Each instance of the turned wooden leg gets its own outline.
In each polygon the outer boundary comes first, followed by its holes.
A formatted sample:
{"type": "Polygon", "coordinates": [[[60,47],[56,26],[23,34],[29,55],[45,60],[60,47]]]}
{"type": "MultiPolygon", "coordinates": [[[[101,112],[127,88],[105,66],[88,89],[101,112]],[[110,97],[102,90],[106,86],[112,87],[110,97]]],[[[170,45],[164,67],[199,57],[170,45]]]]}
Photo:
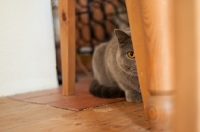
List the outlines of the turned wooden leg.
{"type": "Polygon", "coordinates": [[[141,0],[140,4],[143,17],[143,22],[145,35],[145,39],[147,50],[148,56],[148,60],[149,66],[148,64],[149,79],[150,85],[149,87],[150,97],[147,103],[146,110],[149,121],[153,131],[172,131],[172,118],[174,110],[173,98],[174,94],[174,45],[173,12],[173,5],[172,0],[155,0],[151,1],[147,0],[141,0]]]}
{"type": "Polygon", "coordinates": [[[142,98],[144,106],[144,109],[146,109],[146,107],[147,101],[150,95],[148,90],[149,88],[149,84],[147,68],[149,64],[148,65],[147,56],[147,49],[145,44],[145,40],[142,16],[138,0],[126,0],[126,3],[128,15],[131,32],[133,45],[134,49],[134,53],[136,57],[137,70],[139,79],[141,92],[142,94],[142,98]]]}
{"type": "Polygon", "coordinates": [[[146,110],[149,121],[153,131],[163,131],[167,132],[172,130],[172,117],[174,110],[174,100],[173,102],[174,94],[174,54],[174,41],[173,6],[173,0],[151,0],[153,1],[145,0],[140,0],[140,7],[142,12],[143,20],[143,24],[145,35],[145,40],[147,49],[148,59],[148,70],[150,86],[149,87],[150,97],[147,103],[146,110]]]}
{"type": "Polygon", "coordinates": [[[173,98],[174,94],[174,45],[173,16],[173,5],[172,0],[127,0],[127,6],[132,36],[134,49],[135,51],[136,61],[138,68],[138,73],[141,86],[142,95],[147,117],[150,123],[152,131],[170,131],[172,127],[172,117],[174,110],[173,98]]]}
{"type": "Polygon", "coordinates": [[[75,47],[75,1],[73,0],[59,0],[59,9],[60,27],[60,38],[61,52],[62,70],[62,94],[65,95],[71,95],[75,93],[75,56],[76,52],[75,47]]]}

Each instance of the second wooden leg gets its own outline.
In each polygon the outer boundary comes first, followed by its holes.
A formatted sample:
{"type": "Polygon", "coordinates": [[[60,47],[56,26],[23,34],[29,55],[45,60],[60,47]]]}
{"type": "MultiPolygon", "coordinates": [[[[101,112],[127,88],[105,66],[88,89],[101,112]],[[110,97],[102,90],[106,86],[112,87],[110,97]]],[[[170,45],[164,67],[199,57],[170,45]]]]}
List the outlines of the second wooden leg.
{"type": "Polygon", "coordinates": [[[62,68],[62,94],[65,95],[70,95],[75,94],[75,53],[76,55],[75,46],[75,1],[73,0],[59,0],[59,9],[60,27],[60,38],[61,50],[62,68]]]}

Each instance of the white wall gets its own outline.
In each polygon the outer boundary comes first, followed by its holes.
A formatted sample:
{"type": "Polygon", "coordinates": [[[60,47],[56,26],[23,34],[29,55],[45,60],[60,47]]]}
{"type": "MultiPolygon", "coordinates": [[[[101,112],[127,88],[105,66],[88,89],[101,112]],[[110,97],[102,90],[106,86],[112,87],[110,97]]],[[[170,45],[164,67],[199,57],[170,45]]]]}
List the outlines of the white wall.
{"type": "Polygon", "coordinates": [[[54,88],[58,86],[56,78],[56,69],[55,54],[53,32],[51,8],[51,0],[0,0],[0,96],[11,95],[19,93],[23,93],[27,92],[40,90],[54,88]]]}

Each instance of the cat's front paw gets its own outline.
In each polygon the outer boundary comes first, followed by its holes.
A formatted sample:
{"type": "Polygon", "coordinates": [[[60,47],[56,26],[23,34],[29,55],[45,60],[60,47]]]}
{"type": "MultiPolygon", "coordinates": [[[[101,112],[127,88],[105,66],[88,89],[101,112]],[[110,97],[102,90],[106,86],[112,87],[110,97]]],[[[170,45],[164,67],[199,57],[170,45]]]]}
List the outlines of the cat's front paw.
{"type": "Polygon", "coordinates": [[[142,102],[142,98],[141,93],[140,93],[136,91],[125,91],[126,99],[127,102],[142,102]]]}

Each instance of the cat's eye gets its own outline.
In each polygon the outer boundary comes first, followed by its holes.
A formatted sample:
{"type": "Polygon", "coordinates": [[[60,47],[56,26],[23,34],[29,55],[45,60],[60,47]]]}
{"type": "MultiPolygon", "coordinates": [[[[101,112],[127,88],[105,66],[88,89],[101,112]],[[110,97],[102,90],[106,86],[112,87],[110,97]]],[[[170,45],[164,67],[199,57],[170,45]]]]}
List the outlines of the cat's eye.
{"type": "Polygon", "coordinates": [[[127,52],[128,57],[132,59],[136,58],[135,57],[134,53],[132,51],[128,51],[130,52],[127,52]]]}

